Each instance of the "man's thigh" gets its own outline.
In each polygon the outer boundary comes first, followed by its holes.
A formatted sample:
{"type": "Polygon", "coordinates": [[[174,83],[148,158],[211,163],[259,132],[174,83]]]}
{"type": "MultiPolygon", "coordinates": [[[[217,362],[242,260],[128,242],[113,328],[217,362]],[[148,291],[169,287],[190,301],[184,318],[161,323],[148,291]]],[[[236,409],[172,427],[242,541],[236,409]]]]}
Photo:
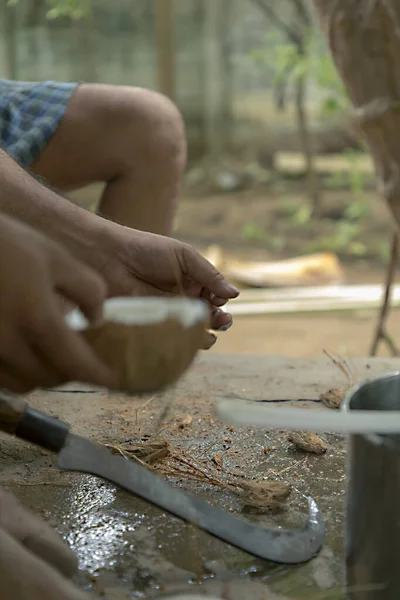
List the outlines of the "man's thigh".
{"type": "Polygon", "coordinates": [[[28,168],[40,155],[54,134],[65,112],[69,102],[77,86],[75,83],[62,83],[54,81],[34,82],[24,82],[0,79],[0,147],[4,150],[24,168],[28,168]]]}
{"type": "Polygon", "coordinates": [[[132,87],[97,84],[82,84],[77,89],[71,99],[58,128],[39,158],[31,166],[31,170],[44,178],[52,185],[64,191],[71,191],[94,182],[110,181],[122,174],[136,164],[142,166],[146,158],[151,165],[151,156],[146,156],[150,141],[157,136],[157,119],[161,121],[164,99],[154,92],[132,87]]]}

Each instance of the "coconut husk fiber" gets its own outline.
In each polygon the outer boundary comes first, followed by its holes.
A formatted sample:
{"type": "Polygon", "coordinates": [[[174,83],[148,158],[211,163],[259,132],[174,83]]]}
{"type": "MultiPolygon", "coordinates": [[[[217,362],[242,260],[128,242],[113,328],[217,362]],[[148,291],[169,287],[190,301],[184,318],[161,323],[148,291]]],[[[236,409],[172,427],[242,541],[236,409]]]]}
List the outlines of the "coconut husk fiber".
{"type": "Polygon", "coordinates": [[[313,453],[319,455],[326,453],[327,449],[327,445],[320,437],[315,434],[311,432],[305,432],[293,431],[288,434],[288,441],[295,445],[299,450],[306,452],[313,453]]]}

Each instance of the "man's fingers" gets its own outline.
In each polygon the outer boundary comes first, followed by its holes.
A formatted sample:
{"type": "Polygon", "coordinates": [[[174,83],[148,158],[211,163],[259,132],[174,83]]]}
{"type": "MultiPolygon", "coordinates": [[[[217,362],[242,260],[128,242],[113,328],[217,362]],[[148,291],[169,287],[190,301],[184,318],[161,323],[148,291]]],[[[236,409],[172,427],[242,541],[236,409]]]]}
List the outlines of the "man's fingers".
{"type": "Polygon", "coordinates": [[[217,339],[216,335],[210,332],[207,332],[206,338],[204,344],[204,350],[208,350],[212,348],[215,344],[217,340],[217,339]]]}
{"type": "Polygon", "coordinates": [[[41,520],[23,508],[16,497],[2,490],[0,490],[0,530],[3,530],[25,546],[29,550],[34,553],[54,567],[62,574],[67,577],[71,577],[76,571],[78,566],[76,557],[72,551],[63,543],[61,539],[54,530],[41,520]]]}
{"type": "Polygon", "coordinates": [[[215,309],[211,315],[211,319],[210,328],[216,331],[227,331],[232,325],[233,320],[231,315],[219,309],[215,309]]]}
{"type": "Polygon", "coordinates": [[[222,306],[226,301],[237,297],[240,292],[236,287],[226,281],[223,275],[195,250],[189,246],[181,245],[178,249],[180,253],[180,262],[183,268],[184,274],[200,284],[210,296],[206,299],[216,306],[222,306]]]}
{"type": "Polygon", "coordinates": [[[66,381],[80,381],[110,388],[118,388],[118,378],[97,356],[80,333],[72,330],[66,324],[56,304],[45,307],[41,321],[33,326],[32,334],[35,344],[47,359],[66,381]]]}
{"type": "Polygon", "coordinates": [[[17,374],[15,374],[10,366],[0,360],[0,389],[6,390],[18,394],[27,394],[35,388],[35,385],[29,382],[27,382],[17,374]]]}
{"type": "Polygon", "coordinates": [[[87,600],[87,596],[66,579],[56,570],[22,545],[11,535],[4,530],[0,528],[0,565],[1,599],[6,600],[87,600]]]}
{"type": "Polygon", "coordinates": [[[10,341],[1,358],[4,366],[3,370],[5,371],[15,379],[24,384],[31,389],[38,387],[50,387],[63,383],[62,379],[59,372],[55,371],[51,364],[42,357],[38,351],[28,345],[24,339],[15,339],[10,341]]]}
{"type": "MultiPolygon", "coordinates": [[[[215,331],[227,331],[231,327],[232,323],[232,316],[228,313],[226,313],[219,309],[215,309],[211,314],[210,328],[215,331]]],[[[211,332],[208,332],[205,342],[204,349],[208,350],[213,347],[217,340],[217,338],[215,334],[211,332]]]]}
{"type": "Polygon", "coordinates": [[[217,297],[215,293],[210,291],[208,288],[203,288],[201,293],[201,297],[207,301],[211,306],[212,308],[225,306],[229,300],[229,299],[217,297]]]}
{"type": "Polygon", "coordinates": [[[68,256],[63,255],[61,266],[55,259],[54,263],[57,292],[79,307],[80,309],[91,322],[101,321],[104,302],[107,296],[107,288],[105,283],[101,277],[96,272],[85,265],[68,256]]]}

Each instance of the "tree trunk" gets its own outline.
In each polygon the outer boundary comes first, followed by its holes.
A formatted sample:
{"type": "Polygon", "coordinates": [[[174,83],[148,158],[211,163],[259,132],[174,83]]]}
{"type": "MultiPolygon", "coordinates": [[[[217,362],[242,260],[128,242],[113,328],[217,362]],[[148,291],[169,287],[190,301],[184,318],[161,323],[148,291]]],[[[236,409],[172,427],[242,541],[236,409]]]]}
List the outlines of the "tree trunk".
{"type": "Polygon", "coordinates": [[[221,126],[225,147],[229,147],[231,139],[233,116],[234,90],[233,86],[234,80],[233,49],[233,43],[232,38],[235,18],[236,6],[236,0],[216,0],[222,4],[220,9],[221,27],[221,66],[224,76],[221,81],[222,91],[221,105],[222,117],[222,126],[221,126]]]}
{"type": "Polygon", "coordinates": [[[206,156],[209,169],[209,176],[213,173],[225,151],[224,126],[224,118],[222,101],[224,97],[224,82],[227,75],[224,71],[221,51],[220,38],[224,15],[222,14],[220,2],[215,0],[203,0],[204,10],[204,83],[205,101],[204,112],[206,156]]]}
{"type": "Polygon", "coordinates": [[[16,6],[9,6],[7,0],[2,0],[1,9],[3,26],[1,27],[4,38],[5,75],[3,74],[6,78],[13,79],[18,79],[18,67],[17,24],[16,6]]]}
{"type": "Polygon", "coordinates": [[[297,121],[301,147],[305,158],[308,192],[312,207],[313,216],[317,216],[320,209],[320,194],[318,180],[314,165],[314,158],[305,103],[306,80],[306,76],[300,76],[295,83],[295,98],[297,121]]]}
{"type": "Polygon", "coordinates": [[[343,79],[352,102],[355,108],[354,114],[355,122],[366,142],[374,160],[381,191],[389,206],[399,230],[400,226],[400,36],[400,2],[396,0],[313,0],[323,28],[328,38],[333,56],[339,72],[343,79]]]}
{"type": "Polygon", "coordinates": [[[157,0],[155,4],[155,21],[157,48],[158,90],[172,100],[176,101],[176,58],[175,35],[175,23],[174,4],[173,0],[157,0]]]}

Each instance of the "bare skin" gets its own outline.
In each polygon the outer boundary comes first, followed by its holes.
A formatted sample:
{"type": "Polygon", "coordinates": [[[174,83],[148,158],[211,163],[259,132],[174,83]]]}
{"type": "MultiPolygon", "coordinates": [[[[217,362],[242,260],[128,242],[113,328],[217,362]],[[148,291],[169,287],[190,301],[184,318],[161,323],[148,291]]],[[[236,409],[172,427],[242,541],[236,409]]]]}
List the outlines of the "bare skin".
{"type": "Polygon", "coordinates": [[[128,227],[164,235],[172,235],[173,221],[180,184],[186,161],[186,144],[183,120],[175,105],[162,95],[139,88],[98,84],[82,84],[75,92],[57,130],[38,160],[30,167],[32,172],[42,177],[52,186],[63,192],[70,192],[94,182],[105,182],[106,186],[99,205],[99,211],[105,217],[128,227]]]}
{"type": "MultiPolygon", "coordinates": [[[[225,303],[238,296],[238,290],[229,284],[215,268],[191,247],[173,239],[130,229],[85,211],[44,186],[22,169],[4,152],[0,150],[0,211],[21,220],[61,243],[78,259],[96,270],[106,280],[109,296],[126,295],[175,295],[182,292],[193,297],[205,298],[209,303],[212,314],[211,325],[212,330],[226,330],[232,323],[231,315],[220,310],[225,303]]],[[[211,333],[208,346],[217,339],[211,333]]]]}
{"type": "Polygon", "coordinates": [[[51,386],[69,380],[85,381],[112,388],[118,385],[117,377],[99,360],[81,336],[66,326],[60,304],[60,296],[76,303],[92,322],[100,321],[102,314],[102,306],[106,296],[106,287],[101,277],[94,271],[74,258],[61,246],[30,228],[8,217],[0,216],[0,387],[18,393],[25,393],[37,387],[51,386]]]}
{"type": "Polygon", "coordinates": [[[77,562],[75,556],[62,542],[56,533],[42,521],[22,508],[17,499],[11,495],[0,489],[0,566],[1,596],[2,600],[86,600],[88,596],[75,587],[69,579],[77,569],[77,562]]]}

